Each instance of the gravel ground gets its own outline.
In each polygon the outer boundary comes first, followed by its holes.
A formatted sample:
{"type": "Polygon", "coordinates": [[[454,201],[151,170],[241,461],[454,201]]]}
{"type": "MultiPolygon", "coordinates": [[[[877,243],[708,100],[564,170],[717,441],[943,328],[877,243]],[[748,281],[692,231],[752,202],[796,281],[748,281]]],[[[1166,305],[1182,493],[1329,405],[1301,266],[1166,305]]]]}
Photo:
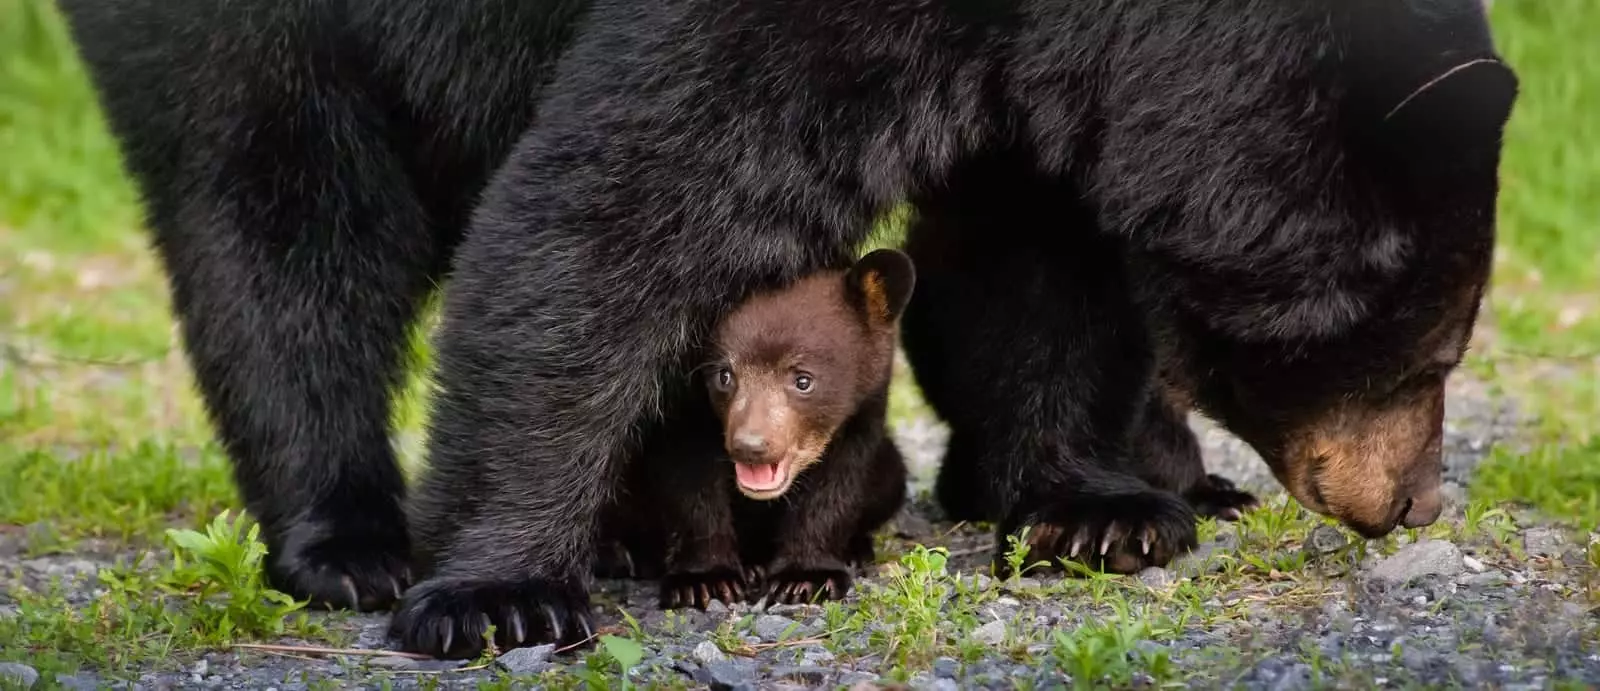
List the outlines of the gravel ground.
{"type": "MultiPolygon", "coordinates": [[[[1446,539],[1394,539],[1359,545],[1344,531],[1322,526],[1267,551],[1276,562],[1244,572],[1226,566],[1262,551],[1240,525],[1224,524],[1196,551],[1166,568],[1112,579],[1025,578],[1001,585],[975,573],[986,557],[988,533],[938,522],[937,511],[920,498],[897,520],[890,546],[915,541],[949,547],[951,571],[968,586],[966,594],[920,608],[893,600],[893,582],[880,574],[863,579],[844,608],[776,607],[761,611],[745,606],[668,614],[655,610],[649,583],[605,582],[596,594],[597,616],[623,634],[618,608],[632,615],[645,632],[643,661],[628,676],[635,685],[730,689],[870,688],[898,676],[901,689],[1063,688],[1107,672],[1110,686],[1135,687],[1161,681],[1194,688],[1235,687],[1252,689],[1450,687],[1518,689],[1593,688],[1600,684],[1600,618],[1589,590],[1596,575],[1583,553],[1600,535],[1563,533],[1515,513],[1516,525],[1496,538],[1459,531],[1446,539]],[[910,630],[915,613],[927,614],[943,645],[896,672],[893,655],[911,648],[885,644],[910,630]],[[1179,619],[1165,632],[1139,629],[1162,614],[1179,619]],[[872,616],[851,623],[840,619],[869,599],[872,616]],[[1298,556],[1304,564],[1281,573],[1275,565],[1298,556]],[[1144,615],[1115,614],[1118,603],[1144,615]]],[[[557,654],[545,647],[506,651],[492,665],[416,660],[394,655],[293,657],[245,651],[214,651],[165,665],[154,664],[136,680],[101,679],[92,671],[43,680],[27,665],[0,665],[0,685],[79,688],[206,688],[249,689],[472,687],[484,684],[570,687],[584,657],[557,654]]],[[[1456,385],[1448,409],[1447,473],[1460,518],[1462,487],[1492,444],[1514,443],[1517,417],[1470,382],[1456,385]]],[[[1267,469],[1241,442],[1197,419],[1209,467],[1268,497],[1282,498],[1267,469]]],[[[87,575],[116,556],[116,548],[35,559],[20,558],[18,538],[0,536],[0,572],[20,571],[34,585],[56,575],[87,575]]],[[[938,425],[922,420],[896,429],[921,488],[929,482],[944,437],[938,425]]],[[[348,633],[354,648],[383,649],[386,616],[338,614],[322,616],[330,628],[348,633]]],[[[0,618],[16,612],[0,591],[0,618]]],[[[72,599],[81,602],[92,596],[84,582],[72,599]]]]}

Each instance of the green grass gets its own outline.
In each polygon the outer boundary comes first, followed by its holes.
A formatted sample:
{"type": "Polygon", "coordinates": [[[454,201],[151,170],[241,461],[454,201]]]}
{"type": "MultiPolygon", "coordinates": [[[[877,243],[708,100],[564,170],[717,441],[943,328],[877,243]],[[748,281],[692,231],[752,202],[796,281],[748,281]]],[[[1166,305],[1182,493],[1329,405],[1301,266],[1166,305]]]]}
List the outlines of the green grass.
{"type": "Polygon", "coordinates": [[[1600,7],[1586,0],[1503,0],[1494,4],[1492,15],[1501,51],[1521,77],[1521,95],[1507,133],[1499,208],[1501,239],[1494,287],[1479,338],[1476,366],[1539,417],[1538,444],[1525,454],[1499,449],[1474,482],[1472,495],[1489,500],[1528,503],[1577,525],[1600,525],[1600,403],[1600,203],[1600,69],[1600,7]]]}
{"type": "MultiPolygon", "coordinates": [[[[160,270],[139,230],[137,200],[58,16],[47,0],[0,0],[0,479],[0,530],[26,527],[30,553],[48,553],[97,539],[160,547],[166,527],[203,525],[220,510],[240,506],[181,355],[160,270]]],[[[1470,369],[1540,417],[1529,449],[1497,448],[1475,480],[1465,523],[1441,524],[1429,533],[1479,537],[1515,557],[1502,504],[1523,502],[1567,523],[1590,528],[1600,523],[1600,119],[1600,8],[1593,0],[1496,0],[1492,16],[1501,50],[1521,75],[1522,94],[1507,134],[1499,208],[1501,234],[1494,283],[1474,346],[1470,369]]],[[[44,593],[29,594],[21,617],[3,625],[35,646],[7,649],[0,659],[26,653],[45,670],[85,664],[115,668],[138,656],[163,656],[172,647],[207,645],[189,618],[203,615],[145,598],[156,586],[144,574],[110,573],[109,595],[86,610],[71,610],[44,593]]],[[[1284,502],[1251,514],[1236,530],[1251,555],[1163,594],[1133,593],[1121,580],[1071,579],[1058,588],[1099,602],[1174,603],[1210,622],[1234,615],[1203,604],[1221,584],[1255,583],[1265,587],[1298,582],[1304,572],[1348,564],[1366,544],[1313,563],[1297,546],[1321,521],[1284,502]]],[[[959,592],[927,552],[899,562],[904,578],[872,593],[864,606],[880,623],[875,653],[894,659],[903,673],[939,653],[964,658],[971,644],[946,634],[911,594],[932,589],[969,601],[955,612],[962,617],[988,595],[959,592]]],[[[1067,639],[1047,641],[1051,663],[1118,681],[1126,678],[1115,652],[1125,650],[1130,633],[1121,626],[1144,611],[1135,607],[1067,639]]],[[[414,375],[394,413],[411,459],[426,400],[422,379],[414,375]]],[[[904,369],[895,382],[893,413],[899,419],[924,411],[904,369]]],[[[603,649],[590,658],[595,675],[616,673],[616,661],[603,649]]],[[[412,351],[418,363],[427,363],[426,331],[419,328],[412,351]]],[[[857,611],[834,614],[841,626],[867,625],[857,611]]],[[[879,240],[891,239],[902,216],[891,218],[879,240]]],[[[1399,536],[1377,545],[1392,550],[1399,536]]],[[[1600,545],[1589,553],[1600,567],[1600,545]]]]}

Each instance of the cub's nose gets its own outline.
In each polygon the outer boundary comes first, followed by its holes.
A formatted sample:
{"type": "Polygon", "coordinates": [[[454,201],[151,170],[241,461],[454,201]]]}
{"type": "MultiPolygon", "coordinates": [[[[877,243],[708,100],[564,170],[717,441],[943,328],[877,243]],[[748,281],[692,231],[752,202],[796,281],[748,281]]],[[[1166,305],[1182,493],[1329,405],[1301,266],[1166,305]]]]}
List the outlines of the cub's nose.
{"type": "Polygon", "coordinates": [[[730,452],[737,457],[744,459],[760,459],[765,458],[768,448],[766,437],[759,432],[751,430],[738,430],[733,437],[730,452]]]}

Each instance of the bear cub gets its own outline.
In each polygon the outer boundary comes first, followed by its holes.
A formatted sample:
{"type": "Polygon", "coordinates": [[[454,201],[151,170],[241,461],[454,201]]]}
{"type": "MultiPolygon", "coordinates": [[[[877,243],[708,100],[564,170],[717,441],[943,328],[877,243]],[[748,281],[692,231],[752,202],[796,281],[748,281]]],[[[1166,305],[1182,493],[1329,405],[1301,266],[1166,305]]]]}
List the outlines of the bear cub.
{"type": "Polygon", "coordinates": [[[817,597],[842,599],[852,585],[851,570],[874,559],[872,533],[896,515],[906,497],[907,468],[885,429],[888,394],[900,318],[913,290],[915,275],[910,257],[894,249],[871,251],[848,268],[818,272],[785,287],[751,296],[719,323],[705,363],[694,370],[702,382],[695,418],[667,420],[630,471],[621,493],[602,515],[596,576],[660,578],[660,607],[706,607],[711,600],[798,604],[817,597]]]}

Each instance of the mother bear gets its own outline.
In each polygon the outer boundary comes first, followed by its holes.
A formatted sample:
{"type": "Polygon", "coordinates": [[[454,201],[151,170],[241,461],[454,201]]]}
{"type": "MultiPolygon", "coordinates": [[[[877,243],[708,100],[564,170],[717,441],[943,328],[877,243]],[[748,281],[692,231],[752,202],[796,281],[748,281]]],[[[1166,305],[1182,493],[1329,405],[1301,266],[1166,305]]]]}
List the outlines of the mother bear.
{"type": "Polygon", "coordinates": [[[1221,513],[1251,499],[1204,473],[1182,414],[1197,407],[1255,447],[1295,499],[1372,537],[1437,518],[1443,384],[1466,345],[1490,268],[1501,130],[1515,98],[1515,76],[1497,59],[1480,0],[99,0],[61,0],[147,211],[200,388],[251,513],[264,524],[272,583],[297,596],[369,610],[399,603],[393,626],[405,649],[456,657],[475,654],[490,623],[503,644],[582,640],[591,631],[586,583],[597,511],[612,498],[621,467],[687,399],[698,350],[718,317],[749,292],[851,260],[879,213],[908,199],[916,212],[909,243],[922,281],[905,325],[905,345],[926,396],[954,431],[939,493],[954,514],[996,519],[1003,534],[1028,526],[1037,557],[1083,558],[1119,572],[1164,562],[1193,541],[1195,508],[1221,513]],[[447,274],[428,458],[408,530],[405,483],[388,442],[390,398],[418,309],[447,274]]]}

